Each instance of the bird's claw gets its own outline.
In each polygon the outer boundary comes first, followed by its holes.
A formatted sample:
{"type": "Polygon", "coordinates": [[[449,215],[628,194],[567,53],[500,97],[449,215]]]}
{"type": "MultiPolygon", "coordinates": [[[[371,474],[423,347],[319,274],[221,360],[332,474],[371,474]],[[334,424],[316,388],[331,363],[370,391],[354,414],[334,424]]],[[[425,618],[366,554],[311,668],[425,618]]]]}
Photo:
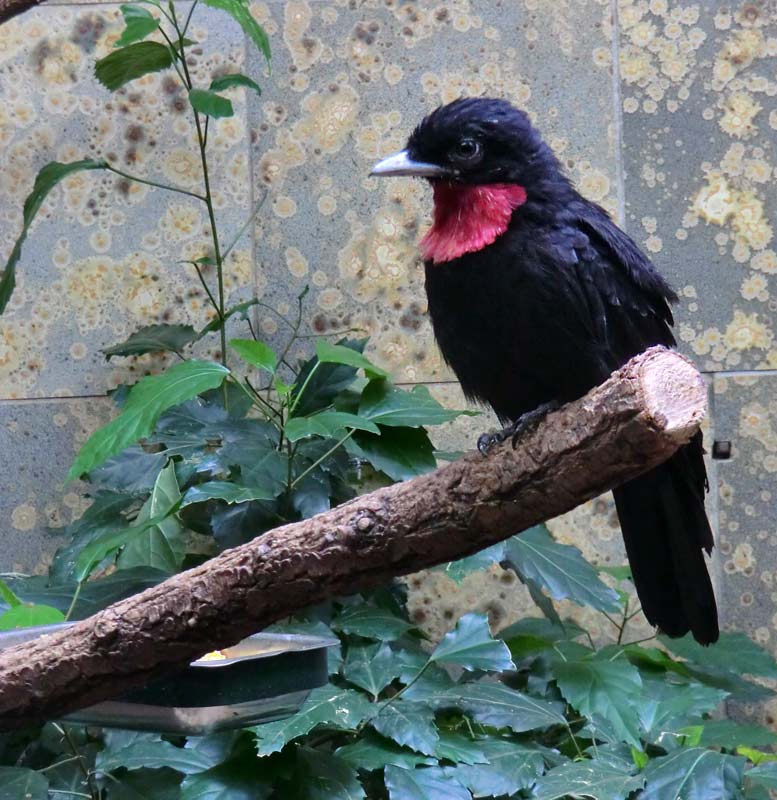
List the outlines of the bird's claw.
{"type": "Polygon", "coordinates": [[[493,446],[510,438],[512,442],[512,447],[515,448],[517,442],[521,435],[529,429],[535,426],[550,412],[560,407],[560,403],[556,401],[550,401],[539,406],[533,410],[522,415],[514,422],[498,432],[482,434],[477,441],[477,448],[485,457],[493,446]]]}

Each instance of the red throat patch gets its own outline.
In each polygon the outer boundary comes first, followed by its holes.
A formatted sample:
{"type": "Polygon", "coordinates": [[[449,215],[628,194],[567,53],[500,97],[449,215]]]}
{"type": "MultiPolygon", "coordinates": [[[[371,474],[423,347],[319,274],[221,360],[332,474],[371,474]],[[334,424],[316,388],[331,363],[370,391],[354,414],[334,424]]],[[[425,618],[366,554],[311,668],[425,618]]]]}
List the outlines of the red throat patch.
{"type": "Polygon", "coordinates": [[[492,243],[507,230],[513,210],[526,202],[527,194],[522,186],[511,184],[467,185],[444,182],[435,182],[433,187],[434,195],[434,218],[432,227],[420,242],[420,249],[425,260],[430,260],[436,264],[450,261],[470,252],[475,252],[492,243]]]}

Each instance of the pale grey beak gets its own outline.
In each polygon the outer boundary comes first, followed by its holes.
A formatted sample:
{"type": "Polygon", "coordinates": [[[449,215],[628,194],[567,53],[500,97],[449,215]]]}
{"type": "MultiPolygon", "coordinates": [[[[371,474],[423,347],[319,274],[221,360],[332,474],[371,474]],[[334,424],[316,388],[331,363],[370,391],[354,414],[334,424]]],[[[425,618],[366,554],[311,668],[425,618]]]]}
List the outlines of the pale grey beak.
{"type": "Polygon", "coordinates": [[[450,171],[445,167],[436,164],[414,161],[409,156],[407,150],[402,150],[378,162],[372,169],[370,175],[379,176],[396,176],[443,177],[450,176],[450,171]]]}

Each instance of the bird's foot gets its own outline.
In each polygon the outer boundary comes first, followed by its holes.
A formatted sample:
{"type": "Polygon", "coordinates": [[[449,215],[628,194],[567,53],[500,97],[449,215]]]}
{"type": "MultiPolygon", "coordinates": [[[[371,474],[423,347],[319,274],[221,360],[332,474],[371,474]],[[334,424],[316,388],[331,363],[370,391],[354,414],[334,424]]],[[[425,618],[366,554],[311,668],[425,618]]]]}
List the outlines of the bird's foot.
{"type": "Polygon", "coordinates": [[[493,433],[484,433],[477,439],[477,448],[485,457],[493,446],[511,438],[513,448],[522,434],[542,421],[547,414],[559,408],[561,403],[555,401],[549,401],[522,415],[512,423],[500,431],[493,433]]]}

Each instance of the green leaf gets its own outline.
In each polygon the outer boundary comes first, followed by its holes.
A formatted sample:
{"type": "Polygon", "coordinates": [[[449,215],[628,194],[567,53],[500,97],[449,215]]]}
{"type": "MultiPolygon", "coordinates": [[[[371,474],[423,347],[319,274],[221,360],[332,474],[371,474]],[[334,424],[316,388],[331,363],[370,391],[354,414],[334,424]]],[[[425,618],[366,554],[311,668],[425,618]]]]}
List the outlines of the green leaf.
{"type": "Polygon", "coordinates": [[[290,793],[283,793],[284,797],[296,800],[362,800],[366,796],[354,768],[347,762],[338,756],[329,754],[322,750],[301,747],[296,750],[297,760],[290,793]]]}
{"type": "Polygon", "coordinates": [[[181,567],[186,550],[186,543],[183,533],[183,526],[173,514],[181,499],[181,493],[176,479],[174,462],[170,461],[160,473],[150,496],[140,511],[135,521],[135,527],[154,519],[162,519],[158,523],[147,527],[137,535],[131,538],[119,556],[117,566],[121,569],[146,566],[170,572],[177,572],[181,567]]]}
{"type": "MultiPolygon", "coordinates": [[[[624,800],[644,785],[644,779],[640,776],[633,776],[605,762],[594,759],[589,761],[569,762],[551,770],[539,780],[532,795],[533,800],[561,800],[561,798],[583,798],[595,800],[624,800]]],[[[641,799],[647,795],[640,795],[641,799]]]]}
{"type": "Polygon", "coordinates": [[[268,65],[270,61],[270,51],[269,38],[260,24],[251,16],[249,0],[204,0],[205,4],[211,7],[223,10],[230,14],[264,55],[268,65]]]}
{"type": "Polygon", "coordinates": [[[317,339],[316,344],[316,354],[319,361],[325,363],[341,364],[363,369],[369,378],[386,378],[388,373],[375,365],[360,352],[344,345],[333,344],[324,339],[317,339]]]}
{"type": "Polygon", "coordinates": [[[171,50],[165,45],[151,41],[144,41],[132,44],[115,51],[97,61],[95,65],[95,75],[100,83],[108,89],[114,91],[129,82],[150,73],[158,72],[170,67],[173,62],[173,56],[171,50]]]}
{"type": "Polygon", "coordinates": [[[350,644],[343,668],[343,678],[367,691],[376,699],[382,690],[398,677],[401,671],[401,667],[388,644],[384,642],[380,644],[350,644]]]}
{"type": "Polygon", "coordinates": [[[156,324],[143,327],[129,336],[125,341],[112,347],[101,350],[108,361],[115,356],[125,356],[140,355],[153,352],[172,352],[179,353],[189,344],[196,341],[198,334],[191,325],[169,324],[156,324]]]}
{"type": "Polygon", "coordinates": [[[332,622],[333,628],[347,634],[384,641],[391,641],[399,638],[414,627],[411,623],[387,610],[369,605],[355,605],[344,608],[332,622]]]}
{"type": "Polygon", "coordinates": [[[569,641],[583,634],[582,630],[572,622],[566,621],[559,625],[553,623],[546,619],[536,618],[524,618],[499,632],[499,637],[505,641],[509,648],[512,656],[516,659],[520,659],[540,653],[551,649],[559,642],[569,641]]]}
{"type": "Polygon", "coordinates": [[[27,768],[2,766],[0,770],[0,800],[48,800],[49,782],[43,774],[27,768]]]}
{"type": "Polygon", "coordinates": [[[118,746],[98,752],[95,767],[96,771],[106,773],[123,768],[129,770],[167,767],[187,775],[202,772],[213,766],[205,753],[188,748],[177,747],[154,734],[136,734],[132,732],[121,732],[130,734],[125,739],[120,736],[117,740],[118,746]]]}
{"type": "Polygon", "coordinates": [[[359,409],[359,415],[381,425],[415,427],[440,424],[451,421],[462,414],[471,415],[476,412],[450,410],[443,407],[433,398],[425,386],[417,385],[410,391],[399,389],[385,380],[371,380],[362,394],[359,409]]]}
{"type": "Polygon", "coordinates": [[[537,525],[506,541],[506,560],[515,566],[517,571],[545,587],[556,600],[569,599],[583,606],[589,606],[600,611],[615,612],[620,610],[617,593],[601,582],[596,571],[583,557],[577,548],[556,543],[544,525],[537,525]]]}
{"type": "Polygon", "coordinates": [[[336,434],[346,428],[371,432],[379,435],[379,428],[374,424],[356,415],[344,412],[332,411],[321,411],[311,416],[305,417],[294,417],[288,420],[284,428],[284,432],[287,439],[292,442],[315,435],[327,438],[338,438],[336,434]]]}
{"type": "Polygon", "coordinates": [[[484,738],[476,742],[486,755],[488,766],[462,764],[452,767],[444,767],[441,772],[451,780],[468,788],[476,798],[483,797],[491,798],[506,795],[513,795],[520,790],[530,788],[544,770],[544,758],[540,752],[510,741],[493,738],[484,738]]]}
{"type": "Polygon", "coordinates": [[[446,634],[430,656],[430,661],[458,664],[467,670],[501,671],[515,668],[508,648],[504,642],[491,636],[488,619],[485,614],[469,613],[459,619],[455,628],[446,634]]]}
{"type": "MultiPolygon", "coordinates": [[[[140,769],[129,772],[123,771],[113,776],[114,780],[110,782],[110,800],[182,800],[180,787],[181,779],[181,774],[167,768],[159,769],[140,769]]],[[[68,800],[68,795],[60,794],[52,791],[50,795],[51,800],[68,800]]],[[[90,787],[79,781],[77,788],[83,790],[90,787]]],[[[75,767],[78,776],[82,776],[79,761],[75,767]]]]}
{"type": "MultiPolygon", "coordinates": [[[[180,800],[266,800],[272,794],[272,787],[261,782],[256,774],[256,769],[252,770],[242,763],[235,764],[229,761],[209,770],[185,777],[180,787],[180,800]]],[[[156,795],[150,795],[147,800],[156,800],[156,795]]]]}
{"type": "Polygon", "coordinates": [[[69,163],[51,162],[46,165],[38,172],[32,190],[25,200],[23,208],[23,223],[22,230],[15,243],[4,269],[0,275],[0,315],[5,310],[15,287],[15,270],[20,259],[22,246],[27,236],[31,224],[49,193],[57,184],[72,173],[85,170],[105,169],[107,165],[106,161],[87,159],[69,163]]]}
{"type": "Polygon", "coordinates": [[[471,794],[467,789],[450,781],[444,777],[440,771],[433,768],[419,768],[410,770],[390,765],[385,768],[385,783],[388,790],[390,800],[471,800],[471,794]]]}
{"type": "Polygon", "coordinates": [[[280,751],[287,742],[306,734],[318,725],[323,725],[340,730],[352,731],[365,719],[373,713],[373,706],[361,692],[329,685],[312,690],[306,701],[297,713],[289,718],[256,726],[251,729],[257,737],[257,755],[263,756],[280,751]]]}
{"type": "Polygon", "coordinates": [[[0,599],[11,607],[19,606],[22,602],[14,593],[4,580],[0,580],[0,599]]]}
{"type": "Polygon", "coordinates": [[[425,755],[433,755],[439,736],[434,721],[434,713],[431,708],[421,703],[403,700],[396,700],[390,702],[379,709],[378,713],[371,719],[370,724],[377,732],[403,746],[408,747],[425,755]]]}
{"type": "Polygon", "coordinates": [[[137,4],[128,4],[119,6],[125,22],[125,28],[120,38],[115,42],[114,47],[124,47],[145,38],[159,28],[159,22],[148,10],[137,4]]]}
{"type": "Polygon", "coordinates": [[[439,690],[428,691],[421,680],[405,692],[404,697],[421,700],[439,709],[452,709],[465,713],[479,723],[497,728],[509,728],[517,733],[558,725],[566,726],[562,704],[530,697],[499,683],[480,682],[459,684],[439,690]]]}
{"type": "Polygon", "coordinates": [[[262,91],[259,85],[251,78],[241,73],[232,73],[215,78],[211,83],[210,90],[216,92],[236,87],[241,87],[251,89],[261,96],[262,91]]]}
{"type": "MultiPolygon", "coordinates": [[[[224,317],[225,321],[236,314],[239,314],[241,319],[245,320],[248,319],[248,310],[254,306],[262,302],[257,298],[253,298],[239,303],[225,310],[224,317]]],[[[222,322],[221,317],[217,316],[201,329],[198,334],[198,339],[202,338],[209,333],[220,330],[222,326],[222,322]]],[[[186,263],[196,263],[187,261],[186,263]]]]}
{"type": "Polygon", "coordinates": [[[750,769],[744,773],[745,777],[754,783],[767,788],[777,790],[777,763],[771,762],[760,764],[750,769]]]}
{"type": "Polygon", "coordinates": [[[64,621],[65,617],[61,611],[48,605],[23,603],[12,607],[0,615],[0,630],[9,630],[51,624],[64,621]]]}
{"type": "Polygon", "coordinates": [[[230,504],[244,503],[253,500],[261,500],[266,501],[274,499],[277,495],[276,488],[248,487],[225,481],[213,481],[197,485],[188,489],[182,499],[181,508],[197,503],[206,502],[212,500],[220,500],[230,504]]]}
{"type": "Polygon", "coordinates": [[[460,583],[471,573],[487,569],[495,564],[499,564],[504,559],[504,543],[498,543],[482,550],[470,556],[435,567],[433,571],[442,571],[452,580],[456,583],[460,583]]]}
{"type": "Polygon", "coordinates": [[[252,366],[274,374],[277,366],[277,357],[275,353],[269,346],[262,342],[251,339],[232,339],[229,343],[233,350],[247,363],[252,366]]]}
{"type": "Polygon", "coordinates": [[[564,660],[558,659],[553,664],[553,672],[564,698],[582,714],[590,719],[594,715],[599,715],[610,722],[622,740],[641,749],[639,734],[639,701],[642,690],[642,681],[638,671],[624,658],[613,660],[593,659],[564,660]]]}
{"type": "Polygon", "coordinates": [[[771,746],[777,744],[777,733],[763,726],[754,724],[742,724],[730,719],[721,719],[717,720],[704,720],[700,743],[701,747],[718,747],[728,750],[734,750],[740,746],[753,747],[771,746]]]}
{"type": "MultiPolygon", "coordinates": [[[[351,386],[356,378],[358,369],[349,365],[330,363],[322,363],[315,356],[301,364],[295,385],[291,391],[291,399],[295,409],[295,416],[306,416],[314,412],[328,408],[339,394],[351,386]],[[304,393],[300,394],[304,385],[304,393]]],[[[360,340],[343,340],[337,344],[361,353],[365,347],[366,339],[360,340]]]]}
{"type": "Polygon", "coordinates": [[[660,636],[659,641],[671,652],[706,671],[714,670],[754,675],[777,679],[777,664],[771,654],[757,644],[744,633],[722,633],[718,641],[714,645],[703,646],[694,641],[690,634],[678,639],[660,636]]]}
{"type": "Polygon", "coordinates": [[[192,360],[175,365],[160,375],[146,377],[134,385],[118,417],[92,435],[81,449],[68,474],[68,480],[78,478],[139,439],[149,435],[162,412],[195,396],[200,393],[221,386],[229,371],[218,363],[192,360]]]}
{"type": "Polygon", "coordinates": [[[382,769],[389,764],[411,769],[419,765],[434,765],[436,760],[402,747],[370,730],[366,730],[352,743],[336,750],[336,754],[355,768],[370,771],[382,769]]]}
{"type": "Polygon", "coordinates": [[[700,715],[713,711],[726,699],[727,695],[725,691],[693,682],[685,683],[677,683],[664,680],[651,680],[643,679],[643,691],[639,706],[639,715],[643,729],[648,737],[659,737],[662,732],[668,730],[676,730],[694,720],[698,719],[700,715]]]}
{"type": "Polygon", "coordinates": [[[224,118],[234,116],[234,108],[230,100],[208,90],[194,88],[189,91],[189,100],[193,108],[198,112],[214,118],[224,118]]]}
{"type": "Polygon", "coordinates": [[[437,467],[433,446],[424,428],[388,427],[381,427],[379,435],[367,433],[358,433],[345,443],[345,447],[351,455],[366,461],[376,469],[383,472],[395,481],[401,481],[430,472],[437,467]]]}
{"type": "Polygon", "coordinates": [[[722,754],[715,751],[698,748],[683,748],[667,756],[651,759],[643,773],[646,780],[646,786],[639,800],[710,800],[714,798],[738,798],[746,759],[722,754]]]}
{"type": "Polygon", "coordinates": [[[434,755],[439,759],[451,761],[457,764],[463,764],[468,765],[489,763],[484,749],[479,746],[481,740],[475,739],[450,731],[443,730],[439,732],[440,738],[436,745],[434,755]]]}

